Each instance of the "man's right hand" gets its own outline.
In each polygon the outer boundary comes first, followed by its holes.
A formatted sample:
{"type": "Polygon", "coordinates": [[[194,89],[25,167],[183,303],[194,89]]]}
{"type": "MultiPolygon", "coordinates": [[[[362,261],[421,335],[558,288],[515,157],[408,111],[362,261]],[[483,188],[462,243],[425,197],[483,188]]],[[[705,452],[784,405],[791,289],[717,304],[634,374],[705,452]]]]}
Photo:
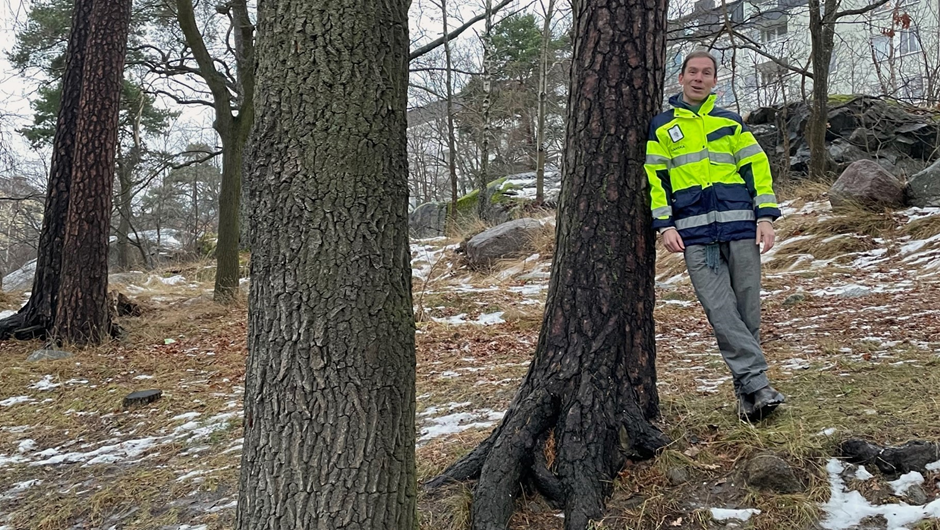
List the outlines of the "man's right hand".
{"type": "Polygon", "coordinates": [[[670,229],[665,231],[662,235],[664,245],[669,252],[676,253],[684,252],[685,248],[683,241],[681,237],[676,229],[670,229]]]}

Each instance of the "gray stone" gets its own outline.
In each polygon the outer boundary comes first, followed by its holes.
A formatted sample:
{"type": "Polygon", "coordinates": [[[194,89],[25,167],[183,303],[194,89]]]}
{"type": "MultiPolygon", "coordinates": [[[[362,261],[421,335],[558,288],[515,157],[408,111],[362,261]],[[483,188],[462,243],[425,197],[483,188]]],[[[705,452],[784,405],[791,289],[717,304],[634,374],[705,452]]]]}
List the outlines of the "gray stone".
{"type": "Polygon", "coordinates": [[[137,391],[131,393],[126,396],[123,401],[122,405],[125,409],[131,406],[148,404],[154,402],[162,397],[162,390],[152,389],[151,390],[137,391]]]}
{"type": "Polygon", "coordinates": [[[772,107],[760,107],[747,114],[746,121],[749,127],[752,125],[767,124],[773,124],[776,119],[777,109],[772,107]]]}
{"type": "Polygon", "coordinates": [[[667,479],[671,485],[676,486],[686,483],[692,478],[688,470],[685,466],[674,466],[667,469],[665,474],[667,479]]]}
{"type": "Polygon", "coordinates": [[[797,477],[792,467],[781,457],[771,454],[761,454],[750,459],[745,465],[744,474],[747,485],[756,489],[767,490],[785,494],[804,491],[805,487],[797,477]]]}
{"type": "Polygon", "coordinates": [[[148,278],[147,274],[140,271],[128,271],[130,272],[125,272],[109,274],[108,279],[109,285],[119,285],[142,284],[146,282],[148,278]]]}
{"type": "Polygon", "coordinates": [[[919,440],[910,441],[900,446],[885,447],[863,440],[854,438],[846,440],[840,444],[840,454],[851,462],[861,464],[875,464],[880,471],[885,474],[903,474],[911,471],[926,472],[926,466],[931,463],[940,460],[940,444],[919,440]]]}
{"type": "Polygon", "coordinates": [[[903,205],[904,199],[904,188],[901,182],[877,163],[870,160],[860,160],[850,164],[830,189],[829,194],[830,202],[835,209],[852,203],[878,209],[886,207],[899,207],[903,205]]]}
{"type": "Polygon", "coordinates": [[[911,471],[926,472],[926,466],[931,463],[940,460],[940,444],[919,440],[914,440],[897,447],[886,447],[877,460],[878,467],[884,473],[907,473],[911,471]]]}
{"type": "Polygon", "coordinates": [[[41,361],[58,360],[73,357],[73,354],[69,352],[59,350],[41,349],[35,351],[27,357],[27,361],[41,361]]]}
{"type": "Polygon", "coordinates": [[[927,503],[929,499],[924,489],[919,485],[911,485],[903,496],[904,500],[913,505],[923,505],[927,503]]]}
{"type": "Polygon", "coordinates": [[[925,207],[940,207],[940,160],[936,160],[932,165],[912,176],[908,181],[907,196],[909,203],[914,206],[925,207]]]}
{"type": "Polygon", "coordinates": [[[447,208],[448,203],[442,203],[430,202],[419,206],[409,214],[409,229],[411,237],[417,239],[443,236],[445,227],[447,208]]]}
{"type": "Polygon", "coordinates": [[[491,266],[496,260],[515,257],[529,249],[533,238],[541,229],[541,224],[537,219],[525,218],[508,222],[489,229],[473,237],[467,242],[466,251],[470,266],[479,268],[491,266]]]}
{"type": "Polygon", "coordinates": [[[2,287],[4,292],[8,292],[25,291],[31,289],[36,268],[36,258],[29,261],[17,270],[10,273],[3,277],[2,282],[2,287]]]}
{"type": "Polygon", "coordinates": [[[800,293],[796,293],[789,296],[784,300],[783,305],[789,307],[794,305],[805,300],[805,295],[800,293]]]}

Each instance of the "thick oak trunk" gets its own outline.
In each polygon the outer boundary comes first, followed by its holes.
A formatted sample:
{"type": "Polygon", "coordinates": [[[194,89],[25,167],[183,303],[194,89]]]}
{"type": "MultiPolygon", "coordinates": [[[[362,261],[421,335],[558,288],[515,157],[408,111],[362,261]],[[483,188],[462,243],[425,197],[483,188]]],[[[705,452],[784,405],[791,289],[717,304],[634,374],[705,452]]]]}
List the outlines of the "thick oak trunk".
{"type": "Polygon", "coordinates": [[[514,509],[519,482],[532,482],[543,494],[564,506],[566,530],[581,530],[602,517],[605,498],[626,457],[649,457],[669,441],[650,421],[658,415],[654,339],[654,248],[643,165],[648,125],[661,103],[665,54],[666,1],[589,0],[575,3],[575,28],[564,175],[558,213],[557,244],[543,324],[533,363],[499,427],[479,447],[428,485],[432,487],[454,480],[479,479],[474,491],[471,526],[477,530],[504,529],[514,509]],[[545,442],[554,438],[554,460],[549,468],[544,454],[545,442]]]}
{"type": "Polygon", "coordinates": [[[132,0],[96,1],[92,14],[86,49],[95,53],[89,53],[84,66],[84,84],[78,116],[69,207],[63,248],[61,279],[54,330],[57,337],[72,342],[100,342],[110,336],[110,314],[107,301],[108,263],[108,247],[121,91],[132,0]]]}
{"type": "Polygon", "coordinates": [[[0,322],[0,340],[9,337],[26,338],[45,335],[51,328],[55,319],[67,213],[69,206],[73,159],[86,52],[86,44],[94,0],[76,0],[74,5],[66,57],[61,100],[53,142],[51,165],[38,250],[37,265],[29,301],[18,313],[0,322]]]}
{"type": "Polygon", "coordinates": [[[258,5],[257,119],[246,152],[246,182],[251,211],[250,244],[252,250],[249,322],[249,351],[245,403],[245,438],[236,529],[415,529],[416,486],[414,453],[415,353],[407,215],[406,102],[408,45],[407,0],[356,0],[326,1],[272,0],[258,5]]]}

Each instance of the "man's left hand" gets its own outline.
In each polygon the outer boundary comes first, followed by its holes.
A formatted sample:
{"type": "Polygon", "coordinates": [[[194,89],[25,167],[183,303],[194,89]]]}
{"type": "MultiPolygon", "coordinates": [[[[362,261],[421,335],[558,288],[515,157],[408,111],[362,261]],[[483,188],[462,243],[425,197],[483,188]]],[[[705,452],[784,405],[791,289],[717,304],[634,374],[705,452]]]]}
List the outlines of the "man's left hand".
{"type": "Polygon", "coordinates": [[[760,245],[763,243],[760,253],[763,254],[770,250],[774,246],[775,240],[775,231],[772,224],[768,222],[758,222],[757,227],[756,244],[760,245]]]}

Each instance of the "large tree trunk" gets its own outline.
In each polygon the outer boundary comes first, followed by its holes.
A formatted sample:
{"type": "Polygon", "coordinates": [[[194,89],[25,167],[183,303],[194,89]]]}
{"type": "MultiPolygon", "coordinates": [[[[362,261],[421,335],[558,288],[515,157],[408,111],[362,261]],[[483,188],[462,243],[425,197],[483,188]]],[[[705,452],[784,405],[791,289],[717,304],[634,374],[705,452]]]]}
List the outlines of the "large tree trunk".
{"type": "Polygon", "coordinates": [[[132,0],[96,1],[93,11],[86,49],[95,51],[85,61],[84,85],[79,112],[74,156],[71,195],[63,251],[60,289],[55,324],[55,336],[73,342],[100,342],[110,336],[110,314],[107,302],[108,264],[108,247],[120,101],[132,0]]]}
{"type": "Polygon", "coordinates": [[[238,260],[242,162],[244,148],[254,117],[255,58],[254,45],[254,29],[248,13],[246,0],[233,0],[220,6],[232,19],[232,37],[235,44],[236,69],[240,100],[234,102],[224,77],[216,67],[215,62],[207,48],[196,19],[192,0],[176,0],[177,20],[199,68],[199,74],[206,83],[211,93],[215,115],[215,128],[220,137],[223,150],[223,176],[219,200],[219,229],[216,254],[217,268],[214,297],[217,302],[227,303],[234,299],[239,280],[239,264],[238,260]],[[238,115],[231,110],[237,106],[238,115]]]}
{"type": "Polygon", "coordinates": [[[813,70],[813,95],[810,106],[810,116],[806,126],[806,139],[810,154],[809,173],[812,180],[823,181],[827,177],[829,165],[829,155],[825,145],[826,132],[828,127],[828,83],[830,63],[834,45],[835,13],[839,6],[838,0],[823,0],[826,12],[820,13],[820,0],[809,0],[809,14],[811,46],[811,55],[813,70]]]}
{"type": "Polygon", "coordinates": [[[575,3],[573,56],[563,184],[558,213],[557,243],[544,319],[534,361],[499,427],[476,449],[428,485],[432,487],[451,481],[480,477],[473,494],[472,527],[477,530],[504,529],[513,511],[519,482],[532,482],[543,494],[565,506],[565,529],[582,530],[603,515],[604,500],[627,456],[649,456],[669,441],[650,421],[658,415],[654,339],[654,245],[643,166],[648,124],[661,104],[665,58],[666,0],[589,0],[575,3]],[[545,442],[553,437],[556,457],[549,468],[544,454],[545,442]]]}
{"type": "Polygon", "coordinates": [[[219,226],[216,256],[217,268],[214,295],[215,301],[225,303],[233,301],[239,285],[240,274],[239,253],[240,220],[242,191],[241,187],[244,149],[254,120],[254,95],[255,77],[254,27],[249,16],[246,0],[234,0],[229,5],[233,28],[233,38],[235,45],[237,74],[240,96],[238,115],[230,119],[231,131],[225,131],[230,140],[227,145],[223,136],[223,167],[220,193],[219,226]]]}
{"type": "Polygon", "coordinates": [[[18,313],[0,322],[0,340],[9,337],[26,338],[34,336],[44,336],[51,328],[55,320],[66,222],[69,205],[73,160],[86,52],[86,43],[94,0],[76,0],[73,9],[60,107],[53,142],[51,166],[38,249],[37,265],[29,301],[18,313]]]}
{"type": "Polygon", "coordinates": [[[236,529],[415,529],[416,523],[415,429],[415,346],[408,243],[406,125],[408,0],[354,0],[328,1],[272,0],[258,5],[258,118],[246,151],[246,181],[251,208],[251,267],[248,364],[245,403],[245,435],[236,529]]]}
{"type": "Polygon", "coordinates": [[[241,180],[244,144],[244,138],[237,138],[235,132],[220,132],[222,143],[222,178],[219,201],[219,213],[218,236],[216,251],[217,268],[214,290],[214,301],[229,304],[234,298],[238,287],[240,274],[239,259],[239,221],[241,194],[241,180]]]}

